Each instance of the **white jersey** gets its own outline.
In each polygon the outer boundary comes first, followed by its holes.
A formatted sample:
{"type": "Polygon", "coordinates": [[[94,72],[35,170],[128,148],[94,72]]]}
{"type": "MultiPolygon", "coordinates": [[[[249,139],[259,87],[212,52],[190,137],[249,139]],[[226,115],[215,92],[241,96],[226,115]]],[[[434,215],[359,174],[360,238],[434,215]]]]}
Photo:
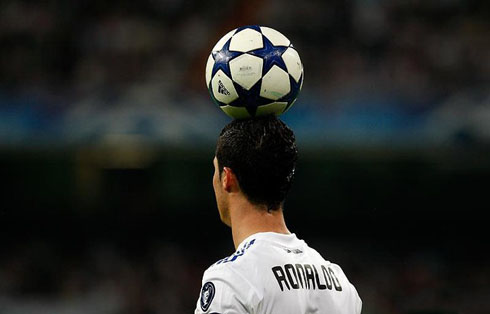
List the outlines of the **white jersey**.
{"type": "Polygon", "coordinates": [[[203,278],[201,292],[194,314],[208,313],[219,314],[323,314],[357,314],[361,312],[362,303],[355,288],[348,280],[340,267],[326,260],[315,250],[309,247],[303,240],[299,240],[295,234],[281,234],[269,232],[253,234],[243,241],[234,254],[217,262],[205,271],[203,278]]]}

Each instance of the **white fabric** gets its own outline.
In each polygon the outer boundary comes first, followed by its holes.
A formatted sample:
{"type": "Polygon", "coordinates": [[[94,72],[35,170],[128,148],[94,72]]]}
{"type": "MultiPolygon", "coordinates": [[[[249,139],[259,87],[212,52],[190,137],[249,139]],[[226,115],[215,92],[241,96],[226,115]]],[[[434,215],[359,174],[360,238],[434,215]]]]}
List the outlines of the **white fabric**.
{"type": "Polygon", "coordinates": [[[357,314],[361,312],[362,303],[355,288],[348,280],[340,267],[326,260],[315,250],[309,247],[303,240],[299,240],[294,234],[287,235],[267,232],[254,234],[243,241],[233,255],[217,262],[205,271],[203,278],[201,294],[197,303],[195,314],[208,313],[233,314],[306,314],[321,313],[336,314],[357,314]]]}

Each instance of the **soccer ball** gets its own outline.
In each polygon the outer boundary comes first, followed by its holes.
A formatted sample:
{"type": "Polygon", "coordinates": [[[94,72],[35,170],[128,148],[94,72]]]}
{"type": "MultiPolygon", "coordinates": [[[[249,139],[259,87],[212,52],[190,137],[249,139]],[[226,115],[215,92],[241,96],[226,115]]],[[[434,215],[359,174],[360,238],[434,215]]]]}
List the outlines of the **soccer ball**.
{"type": "Polygon", "coordinates": [[[298,53],[288,39],[281,33],[268,27],[254,25],[237,28],[229,32],[219,40],[212,50],[206,65],[206,85],[214,102],[230,117],[238,119],[271,114],[279,115],[289,109],[295,101],[302,87],[304,74],[303,67],[298,53]]]}

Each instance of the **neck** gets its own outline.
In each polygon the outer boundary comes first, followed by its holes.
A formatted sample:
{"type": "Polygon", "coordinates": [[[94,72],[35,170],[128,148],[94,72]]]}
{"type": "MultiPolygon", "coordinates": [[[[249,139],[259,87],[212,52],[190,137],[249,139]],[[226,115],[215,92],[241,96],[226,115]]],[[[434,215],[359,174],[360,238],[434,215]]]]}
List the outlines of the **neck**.
{"type": "Polygon", "coordinates": [[[267,211],[266,207],[256,206],[247,201],[243,201],[230,208],[230,218],[233,239],[236,250],[239,244],[249,236],[259,232],[273,232],[285,234],[290,234],[290,232],[287,228],[284,218],[282,208],[272,211],[267,211]]]}

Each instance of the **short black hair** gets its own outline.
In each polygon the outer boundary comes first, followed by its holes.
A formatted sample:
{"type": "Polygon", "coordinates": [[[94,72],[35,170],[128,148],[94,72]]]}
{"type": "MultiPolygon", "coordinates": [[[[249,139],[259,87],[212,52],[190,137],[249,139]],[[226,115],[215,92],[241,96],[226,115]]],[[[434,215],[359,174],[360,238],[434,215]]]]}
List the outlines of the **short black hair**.
{"type": "Polygon", "coordinates": [[[234,120],[225,126],[221,132],[217,144],[216,155],[220,176],[224,167],[230,167],[236,176],[242,191],[251,203],[261,205],[266,205],[269,211],[279,209],[283,203],[290,189],[294,176],[298,154],[294,133],[287,125],[274,115],[238,120],[234,120]]]}

